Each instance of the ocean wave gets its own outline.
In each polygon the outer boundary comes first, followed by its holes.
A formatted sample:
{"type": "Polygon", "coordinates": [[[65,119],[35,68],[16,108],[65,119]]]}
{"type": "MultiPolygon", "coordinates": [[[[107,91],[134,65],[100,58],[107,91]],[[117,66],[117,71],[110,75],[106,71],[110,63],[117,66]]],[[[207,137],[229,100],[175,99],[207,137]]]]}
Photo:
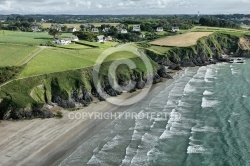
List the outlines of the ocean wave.
{"type": "Polygon", "coordinates": [[[187,153],[190,154],[202,154],[207,152],[208,150],[203,147],[202,145],[191,145],[193,146],[189,146],[187,149],[187,153]]]}
{"type": "Polygon", "coordinates": [[[202,101],[201,107],[204,108],[209,108],[213,107],[219,103],[219,101],[215,100],[209,100],[204,97],[203,96],[202,101]]]}
{"type": "Polygon", "coordinates": [[[189,84],[191,83],[189,83],[185,86],[184,91],[186,93],[191,93],[196,91],[196,87],[195,89],[194,87],[189,84]]]}
{"type": "Polygon", "coordinates": [[[219,132],[219,129],[217,128],[206,126],[202,127],[194,127],[190,130],[193,131],[190,133],[199,132],[213,132],[214,133],[219,132]]]}
{"type": "Polygon", "coordinates": [[[214,94],[214,93],[207,90],[205,90],[203,94],[205,96],[209,96],[214,94]]]}

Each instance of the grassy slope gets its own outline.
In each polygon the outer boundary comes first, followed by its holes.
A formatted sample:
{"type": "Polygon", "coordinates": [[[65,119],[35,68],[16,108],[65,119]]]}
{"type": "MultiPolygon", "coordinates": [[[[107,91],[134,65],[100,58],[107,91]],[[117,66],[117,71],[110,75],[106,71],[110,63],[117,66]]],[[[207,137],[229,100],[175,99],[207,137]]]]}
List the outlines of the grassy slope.
{"type": "Polygon", "coordinates": [[[0,45],[0,67],[7,66],[18,66],[25,62],[32,54],[40,48],[32,46],[19,45],[1,44],[0,45]]]}
{"type": "MultiPolygon", "coordinates": [[[[63,71],[89,67],[94,65],[97,59],[101,54],[104,50],[104,49],[95,48],[95,49],[72,50],[68,50],[56,48],[50,48],[43,51],[39,54],[33,59],[29,62],[19,77],[21,78],[36,75],[45,74],[63,71]]],[[[123,51],[119,52],[119,51],[115,53],[110,55],[105,61],[111,61],[123,58],[132,58],[136,57],[135,55],[129,52],[123,51]]]]}

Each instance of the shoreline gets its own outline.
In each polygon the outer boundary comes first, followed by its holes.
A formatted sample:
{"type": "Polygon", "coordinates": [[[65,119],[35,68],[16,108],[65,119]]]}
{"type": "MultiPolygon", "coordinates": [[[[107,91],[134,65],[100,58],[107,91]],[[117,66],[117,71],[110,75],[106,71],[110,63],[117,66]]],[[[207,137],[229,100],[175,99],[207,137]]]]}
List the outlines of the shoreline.
{"type": "MultiPolygon", "coordinates": [[[[43,166],[52,165],[59,165],[64,159],[70,155],[82,144],[96,134],[115,119],[106,119],[96,120],[91,119],[85,120],[71,120],[68,116],[70,112],[66,110],[63,110],[63,119],[37,119],[13,122],[11,121],[0,121],[0,159],[1,157],[0,165],[10,166],[15,165],[39,165],[43,166]]],[[[107,102],[96,102],[98,103],[93,103],[83,109],[76,111],[77,113],[90,112],[110,112],[110,113],[117,112],[123,112],[131,106],[115,106],[107,102]]],[[[168,84],[167,87],[172,83],[171,80],[164,80],[163,82],[153,85],[149,93],[156,88],[164,84],[168,84]]],[[[134,96],[142,90],[132,93],[124,93],[118,97],[124,99],[134,96]]],[[[184,72],[185,68],[182,70],[171,73],[171,76],[177,76],[184,72]]]]}

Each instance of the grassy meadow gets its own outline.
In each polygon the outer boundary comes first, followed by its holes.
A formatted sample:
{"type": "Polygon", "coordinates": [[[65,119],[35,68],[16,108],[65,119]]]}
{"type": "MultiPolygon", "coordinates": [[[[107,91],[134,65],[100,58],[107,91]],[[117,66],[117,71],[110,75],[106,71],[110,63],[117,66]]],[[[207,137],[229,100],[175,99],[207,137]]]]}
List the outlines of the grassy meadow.
{"type": "Polygon", "coordinates": [[[38,47],[25,45],[18,45],[4,44],[0,44],[0,67],[9,66],[18,66],[25,62],[30,56],[39,49],[38,47]]]}
{"type": "MultiPolygon", "coordinates": [[[[26,32],[12,31],[0,30],[0,43],[20,44],[27,45],[38,45],[47,43],[49,41],[53,41],[53,36],[48,35],[48,33],[46,32],[26,32]]],[[[72,34],[70,33],[64,33],[59,37],[72,37],[72,34]]]]}
{"type": "MultiPolygon", "coordinates": [[[[95,64],[97,59],[105,49],[95,48],[88,49],[74,50],[68,50],[57,48],[47,48],[40,53],[29,62],[21,73],[19,77],[21,78],[26,77],[37,75],[46,74],[63,71],[89,67],[94,65],[95,64]]],[[[132,53],[124,51],[119,51],[115,53],[110,55],[106,60],[105,58],[105,62],[112,61],[123,58],[133,58],[137,56],[132,53]]]]}

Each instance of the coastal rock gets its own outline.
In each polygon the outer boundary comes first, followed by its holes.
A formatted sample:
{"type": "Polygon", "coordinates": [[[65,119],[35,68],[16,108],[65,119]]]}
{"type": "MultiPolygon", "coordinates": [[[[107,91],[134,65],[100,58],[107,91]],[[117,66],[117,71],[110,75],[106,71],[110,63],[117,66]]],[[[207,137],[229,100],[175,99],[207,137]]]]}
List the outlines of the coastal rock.
{"type": "Polygon", "coordinates": [[[42,119],[49,118],[53,118],[54,116],[54,115],[48,108],[44,107],[40,108],[39,107],[35,107],[30,109],[25,108],[27,109],[22,108],[18,109],[13,109],[13,110],[8,113],[10,114],[6,114],[5,119],[11,119],[18,120],[25,119],[42,118],[42,119]]]}
{"type": "Polygon", "coordinates": [[[140,82],[139,80],[136,84],[136,88],[139,89],[143,89],[145,87],[146,83],[142,80],[140,82]]]}
{"type": "Polygon", "coordinates": [[[153,84],[156,84],[162,81],[160,76],[156,73],[157,74],[154,74],[153,80],[153,84]]]}
{"type": "Polygon", "coordinates": [[[173,79],[171,75],[168,74],[166,69],[165,66],[161,65],[160,69],[158,71],[158,75],[163,78],[172,79],[173,79]]]}
{"type": "Polygon", "coordinates": [[[66,100],[61,98],[60,96],[57,96],[52,100],[53,102],[58,104],[58,106],[60,106],[64,108],[75,108],[76,104],[75,106],[75,101],[72,99],[66,100]]]}
{"type": "Polygon", "coordinates": [[[191,61],[189,59],[185,59],[181,62],[181,66],[184,67],[195,67],[195,64],[191,61]]]}
{"type": "Polygon", "coordinates": [[[182,70],[179,64],[173,64],[169,66],[169,69],[174,70],[182,70]]]}

